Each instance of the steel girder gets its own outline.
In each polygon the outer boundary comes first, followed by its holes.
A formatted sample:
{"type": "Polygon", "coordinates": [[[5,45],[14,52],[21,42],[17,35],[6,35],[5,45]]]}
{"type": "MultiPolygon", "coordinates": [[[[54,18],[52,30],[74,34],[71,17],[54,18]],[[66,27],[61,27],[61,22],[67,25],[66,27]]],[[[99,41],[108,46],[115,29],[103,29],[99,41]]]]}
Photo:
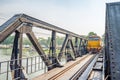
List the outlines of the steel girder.
{"type": "Polygon", "coordinates": [[[119,80],[120,78],[120,32],[119,34],[120,26],[120,2],[115,2],[117,3],[107,3],[106,6],[106,21],[105,36],[105,51],[107,66],[109,67],[107,71],[108,71],[107,74],[108,75],[110,75],[111,80],[119,80]]]}
{"type": "Polygon", "coordinates": [[[82,39],[80,37],[80,42],[78,48],[79,56],[82,56],[82,50],[81,52],[82,48],[81,50],[82,39]]]}
{"type": "Polygon", "coordinates": [[[64,43],[63,41],[62,47],[59,54],[58,55],[58,59],[60,60],[62,56],[67,45],[67,43],[69,39],[69,35],[67,33],[64,41],[64,43]]]}
{"type": "MultiPolygon", "coordinates": [[[[41,47],[41,45],[39,45],[39,43],[36,38],[33,32],[32,33],[32,28],[33,26],[49,30],[53,31],[52,40],[52,53],[56,59],[57,61],[57,58],[61,58],[62,52],[65,48],[66,44],[67,46],[67,42],[69,39],[68,35],[69,36],[74,37],[79,39],[86,40],[81,36],[79,35],[74,33],[58,27],[53,25],[40,20],[34,18],[24,14],[18,14],[16,15],[11,18],[6,22],[2,25],[0,27],[0,43],[4,40],[12,33],[16,31],[19,31],[20,33],[20,29],[23,28],[22,31],[23,29],[23,33],[26,33],[28,37],[34,46],[38,53],[42,58],[46,65],[48,66],[52,65],[52,64],[49,59],[45,54],[41,47]],[[58,57],[55,57],[55,34],[56,32],[61,33],[66,35],[66,37],[62,47],[60,53],[58,57]]],[[[73,44],[72,47],[74,54],[76,54],[76,51],[74,49],[73,44]]],[[[55,62],[53,61],[52,61],[53,63],[55,62]]],[[[22,52],[21,53],[22,55],[22,52]]],[[[59,63],[58,64],[59,66],[59,63]]]]}
{"type": "Polygon", "coordinates": [[[24,24],[23,27],[21,27],[23,31],[23,33],[25,33],[28,37],[31,42],[38,53],[41,57],[43,61],[44,61],[46,66],[47,66],[49,70],[52,69],[52,65],[51,67],[52,64],[49,59],[46,55],[44,51],[38,41],[35,35],[34,36],[34,32],[32,30],[32,26],[34,25],[30,24],[24,24]]]}
{"type": "Polygon", "coordinates": [[[18,29],[21,24],[24,23],[28,23],[33,25],[34,26],[45,29],[49,30],[53,31],[51,30],[64,34],[68,34],[75,37],[82,38],[83,38],[83,37],[79,35],[72,32],[66,30],[53,25],[45,22],[37,19],[24,14],[18,14],[16,15],[11,18],[6,22],[2,25],[1,24],[0,31],[0,37],[1,35],[0,39],[0,43],[1,42],[8,36],[17,29],[18,29]]]}
{"type": "MultiPolygon", "coordinates": [[[[68,50],[70,47],[70,45],[74,54],[75,57],[77,54],[74,46],[73,45],[72,40],[70,35],[66,34],[66,36],[61,49],[59,54],[58,55],[58,59],[60,60],[64,52],[65,53],[66,53],[65,50],[68,50]]],[[[70,55],[72,54],[66,54],[72,57],[71,58],[73,61],[74,59],[75,58],[70,55]]]]}
{"type": "Polygon", "coordinates": [[[79,56],[79,47],[78,38],[76,36],[75,41],[75,54],[76,52],[75,57],[77,57],[79,56]]]}
{"type": "Polygon", "coordinates": [[[18,56],[18,54],[20,54],[20,51],[18,49],[19,40],[21,37],[20,36],[22,36],[20,35],[20,32],[17,31],[15,31],[15,38],[14,38],[13,50],[12,50],[11,61],[10,61],[10,69],[11,69],[11,73],[12,73],[12,79],[16,79],[19,78],[19,79],[26,79],[25,75],[24,75],[25,73],[23,72],[23,70],[22,70],[22,65],[21,62],[23,62],[21,61],[21,56],[20,55],[18,56]],[[20,57],[19,56],[20,56],[20,57]]]}
{"type": "Polygon", "coordinates": [[[56,67],[62,67],[59,62],[58,57],[57,59],[56,48],[56,32],[54,31],[52,31],[52,36],[50,44],[49,54],[52,54],[48,56],[50,57],[49,58],[52,62],[52,66],[47,70],[50,70],[56,67]]]}

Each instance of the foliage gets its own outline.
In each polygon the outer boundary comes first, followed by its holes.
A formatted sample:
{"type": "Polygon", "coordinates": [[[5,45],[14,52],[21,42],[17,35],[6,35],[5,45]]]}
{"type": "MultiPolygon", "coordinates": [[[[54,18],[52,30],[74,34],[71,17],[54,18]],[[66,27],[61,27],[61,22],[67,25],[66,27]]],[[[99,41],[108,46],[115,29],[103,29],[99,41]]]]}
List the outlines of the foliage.
{"type": "MultiPolygon", "coordinates": [[[[50,46],[51,38],[50,37],[46,38],[48,39],[40,38],[38,40],[40,44],[46,46],[44,47],[49,47],[50,46]]],[[[56,45],[60,46],[61,45],[62,45],[64,38],[65,37],[58,37],[57,35],[56,40],[56,45]]]]}
{"type": "MultiPolygon", "coordinates": [[[[51,38],[49,36],[47,39],[43,38],[38,38],[39,43],[43,46],[45,47],[49,47],[50,46],[51,38]]],[[[10,36],[1,43],[4,44],[8,45],[13,44],[14,38],[14,36],[10,36]]],[[[59,46],[63,44],[64,38],[65,37],[61,37],[57,36],[56,39],[56,45],[59,46]]],[[[27,37],[24,37],[23,40],[23,44],[26,45],[32,45],[30,41],[27,37]]]]}
{"type": "Polygon", "coordinates": [[[28,41],[28,38],[23,38],[23,44],[26,45],[32,45],[29,39],[28,41]]]}
{"type": "Polygon", "coordinates": [[[98,35],[94,32],[90,32],[89,31],[88,36],[91,36],[96,35],[94,36],[98,35]]]}
{"type": "Polygon", "coordinates": [[[86,37],[87,40],[89,36],[96,36],[98,35],[94,32],[89,32],[87,36],[86,37]]]}
{"type": "Polygon", "coordinates": [[[40,38],[38,40],[40,44],[46,46],[44,47],[49,47],[47,46],[51,43],[49,43],[50,41],[49,37],[48,39],[40,38]]]}
{"type": "Polygon", "coordinates": [[[5,45],[12,44],[13,44],[14,38],[14,36],[10,36],[4,40],[1,44],[7,44],[5,45]]]}
{"type": "Polygon", "coordinates": [[[62,45],[63,41],[64,41],[64,37],[61,37],[57,36],[56,38],[56,42],[58,46],[62,45]]]}

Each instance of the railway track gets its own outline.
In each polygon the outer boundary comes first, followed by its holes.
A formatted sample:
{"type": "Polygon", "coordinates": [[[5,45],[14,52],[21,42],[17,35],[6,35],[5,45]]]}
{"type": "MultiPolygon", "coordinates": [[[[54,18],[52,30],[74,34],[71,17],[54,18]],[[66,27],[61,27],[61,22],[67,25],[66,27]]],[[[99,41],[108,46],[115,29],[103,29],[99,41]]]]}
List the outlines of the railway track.
{"type": "Polygon", "coordinates": [[[92,56],[88,62],[86,62],[75,74],[68,80],[77,80],[82,74],[86,69],[93,60],[94,59],[96,55],[92,56]]]}
{"type": "MultiPolygon", "coordinates": [[[[81,62],[83,61],[91,55],[88,55],[84,57],[78,61],[66,68],[60,72],[49,78],[48,80],[56,80],[60,77],[65,73],[77,65],[81,62]]],[[[93,55],[88,62],[83,65],[79,70],[80,72],[76,72],[76,74],[77,74],[81,72],[82,73],[83,71],[83,69],[84,71],[92,60],[93,60],[96,55],[93,55]]],[[[76,80],[75,76],[74,78],[75,74],[74,76],[69,79],[72,80],[76,80]]],[[[79,74],[78,76],[80,76],[79,74]]],[[[64,74],[64,76],[65,76],[65,75],[64,74]]],[[[76,75],[76,77],[77,77],[77,76],[76,75]]]]}
{"type": "MultiPolygon", "coordinates": [[[[93,59],[95,60],[89,61],[88,63],[89,65],[85,67],[88,67],[86,69],[84,68],[80,70],[84,70],[86,71],[81,71],[79,70],[75,75],[72,76],[74,77],[69,80],[104,80],[104,64],[103,60],[104,58],[102,53],[100,53],[93,59]],[[83,72],[83,73],[82,74],[82,72],[83,72]],[[90,62],[90,64],[89,63],[90,62]]],[[[87,65],[87,64],[86,63],[86,65],[87,65]]]]}
{"type": "Polygon", "coordinates": [[[92,79],[100,80],[104,80],[104,64],[103,60],[104,62],[103,58],[104,60],[103,54],[100,54],[95,63],[89,75],[88,80],[94,80],[92,79]]]}

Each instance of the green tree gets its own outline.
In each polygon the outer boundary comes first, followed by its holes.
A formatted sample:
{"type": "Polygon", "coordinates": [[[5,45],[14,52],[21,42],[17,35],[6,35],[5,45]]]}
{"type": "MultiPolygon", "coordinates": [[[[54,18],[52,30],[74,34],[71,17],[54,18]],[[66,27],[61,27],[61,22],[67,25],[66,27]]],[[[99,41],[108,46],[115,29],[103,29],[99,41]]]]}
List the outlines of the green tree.
{"type": "Polygon", "coordinates": [[[98,35],[94,32],[90,32],[89,31],[88,36],[98,35]]]}
{"type": "Polygon", "coordinates": [[[26,45],[32,45],[32,44],[28,38],[26,37],[24,37],[23,40],[23,44],[26,45]]]}
{"type": "Polygon", "coordinates": [[[52,38],[48,37],[47,42],[47,47],[51,46],[50,45],[51,39],[52,38]]]}
{"type": "Polygon", "coordinates": [[[38,40],[40,44],[45,46],[48,47],[47,40],[48,39],[40,38],[38,40]]]}
{"type": "Polygon", "coordinates": [[[14,38],[14,36],[10,36],[8,37],[1,43],[4,44],[8,45],[13,44],[14,38]]]}
{"type": "Polygon", "coordinates": [[[84,38],[88,39],[89,36],[96,36],[98,35],[94,32],[89,32],[87,36],[84,38]]]}
{"type": "Polygon", "coordinates": [[[57,36],[56,39],[56,44],[60,46],[61,45],[63,44],[64,38],[65,37],[61,37],[57,36]]]}

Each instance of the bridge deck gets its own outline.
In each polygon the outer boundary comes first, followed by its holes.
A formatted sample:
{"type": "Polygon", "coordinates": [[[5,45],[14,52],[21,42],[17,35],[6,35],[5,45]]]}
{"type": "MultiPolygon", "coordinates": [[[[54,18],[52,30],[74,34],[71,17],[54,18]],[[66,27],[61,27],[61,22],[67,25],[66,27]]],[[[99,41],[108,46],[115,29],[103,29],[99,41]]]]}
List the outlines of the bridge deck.
{"type": "Polygon", "coordinates": [[[61,76],[56,79],[59,80],[68,80],[71,76],[75,74],[75,72],[79,71],[78,70],[78,68],[79,70],[82,65],[80,64],[84,64],[94,55],[88,55],[90,54],[86,55],[85,55],[82,57],[77,58],[75,61],[71,61],[64,65],[64,67],[60,68],[56,68],[52,70],[51,70],[44,74],[36,77],[31,80],[50,80],[48,79],[53,80],[51,79],[50,78],[59,73],[62,71],[76,62],[83,59],[84,57],[85,59],[69,70],[62,74],[62,78],[61,75],[59,75],[61,76]],[[85,58],[86,56],[87,58],[85,58]],[[87,57],[87,56],[88,56],[89,57],[87,57]],[[64,75],[65,75],[65,76],[64,77],[64,75]]]}

